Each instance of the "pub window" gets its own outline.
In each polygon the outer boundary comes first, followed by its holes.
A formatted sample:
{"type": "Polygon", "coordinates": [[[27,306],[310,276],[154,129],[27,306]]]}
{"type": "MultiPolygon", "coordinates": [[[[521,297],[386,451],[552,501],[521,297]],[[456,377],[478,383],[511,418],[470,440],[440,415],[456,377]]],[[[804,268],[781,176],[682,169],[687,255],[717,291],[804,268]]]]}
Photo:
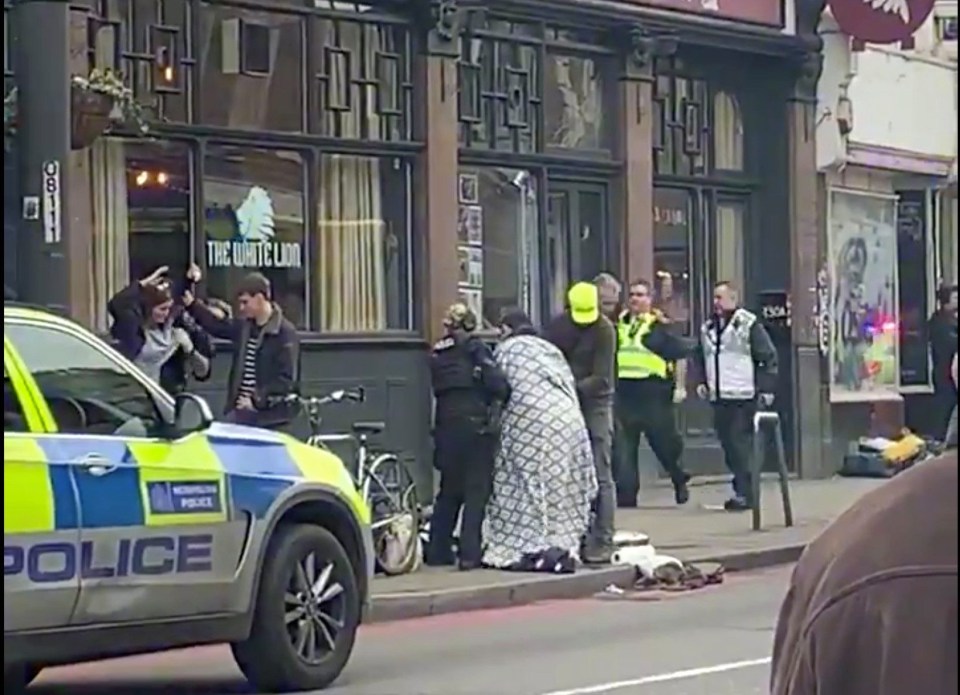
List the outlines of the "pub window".
{"type": "Polygon", "coordinates": [[[208,145],[205,152],[203,172],[203,219],[202,240],[206,265],[207,292],[212,297],[231,302],[235,297],[235,288],[243,277],[253,271],[261,272],[270,280],[274,298],[282,308],[285,317],[301,328],[306,327],[306,257],[304,240],[305,182],[303,157],[298,152],[226,145],[208,145]]]}
{"type": "Polygon", "coordinates": [[[88,278],[92,315],[89,322],[97,331],[108,328],[106,305],[110,298],[131,281],[145,276],[160,266],[169,266],[172,277],[180,277],[190,262],[191,175],[190,168],[192,155],[190,145],[175,142],[131,140],[110,137],[99,139],[89,150],[89,182],[92,238],[87,272],[80,274],[88,278]]]}
{"type": "Polygon", "coordinates": [[[186,122],[191,117],[190,98],[194,83],[193,68],[195,63],[191,50],[190,36],[192,17],[192,4],[187,0],[83,0],[89,11],[87,27],[88,61],[91,68],[112,69],[123,74],[127,86],[131,88],[138,102],[145,106],[150,116],[158,120],[186,122]]]}
{"type": "Polygon", "coordinates": [[[706,174],[710,132],[707,85],[704,81],[686,77],[663,74],[656,78],[653,103],[654,125],[653,144],[655,173],[692,176],[706,174]]]}
{"type": "Polygon", "coordinates": [[[746,286],[745,266],[746,204],[743,200],[721,200],[716,203],[716,225],[715,272],[714,277],[716,281],[728,281],[742,292],[746,286]]]}
{"type": "Polygon", "coordinates": [[[303,131],[304,94],[302,74],[305,22],[301,16],[289,13],[257,11],[220,4],[215,5],[203,3],[200,7],[198,22],[200,73],[200,119],[204,124],[244,129],[282,131],[303,131]]]}
{"type": "Polygon", "coordinates": [[[538,188],[536,181],[527,170],[503,167],[461,167],[458,179],[459,185],[458,247],[459,261],[458,287],[462,301],[472,308],[485,328],[494,329],[502,309],[514,306],[527,306],[534,289],[529,284],[537,275],[538,188]]]}
{"type": "Polygon", "coordinates": [[[546,57],[544,73],[544,129],[546,146],[566,149],[589,150],[610,150],[613,128],[608,126],[605,97],[606,83],[604,79],[608,62],[603,55],[591,54],[577,47],[596,45],[601,39],[590,32],[548,27],[546,57]]]}
{"type": "Polygon", "coordinates": [[[412,137],[412,94],[413,88],[411,35],[407,26],[390,17],[376,17],[360,5],[344,2],[318,2],[317,5],[329,5],[341,12],[356,11],[356,19],[315,18],[311,20],[310,31],[312,49],[309,74],[313,96],[310,106],[310,130],[321,135],[338,138],[379,141],[410,141],[412,137]]]}
{"type": "Polygon", "coordinates": [[[713,126],[714,168],[718,170],[733,171],[739,172],[744,170],[744,129],[739,102],[735,96],[725,91],[719,91],[714,94],[713,101],[713,126]]]}
{"type": "Polygon", "coordinates": [[[461,42],[461,55],[459,63],[459,138],[462,147],[521,153],[533,152],[539,149],[542,107],[541,82],[542,60],[541,46],[525,41],[511,40],[511,35],[525,37],[538,34],[538,29],[530,25],[491,19],[486,29],[479,29],[465,36],[461,42]]]}
{"type": "Polygon", "coordinates": [[[689,191],[677,188],[655,187],[653,197],[654,265],[656,293],[660,307],[684,333],[690,334],[693,318],[691,300],[691,251],[690,244],[692,199],[689,191]]]}
{"type": "Polygon", "coordinates": [[[410,265],[411,261],[410,190],[410,168],[402,159],[326,154],[320,158],[317,192],[316,226],[312,235],[316,259],[311,265],[311,294],[315,329],[324,332],[374,332],[392,329],[411,330],[410,265]]]}

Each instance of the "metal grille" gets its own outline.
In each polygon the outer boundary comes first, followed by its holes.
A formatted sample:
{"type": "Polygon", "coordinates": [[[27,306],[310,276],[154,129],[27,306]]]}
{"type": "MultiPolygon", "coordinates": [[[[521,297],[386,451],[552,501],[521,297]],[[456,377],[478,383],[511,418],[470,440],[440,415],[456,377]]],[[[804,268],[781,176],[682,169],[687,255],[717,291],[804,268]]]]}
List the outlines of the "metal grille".
{"type": "Polygon", "coordinates": [[[314,18],[310,28],[310,45],[312,70],[315,86],[310,111],[310,131],[330,137],[385,141],[412,141],[413,114],[412,39],[410,30],[403,24],[384,21],[368,21],[358,14],[358,19],[314,18]]]}
{"type": "Polygon", "coordinates": [[[695,176],[708,174],[708,157],[711,128],[708,105],[708,87],[704,81],[695,79],[670,75],[657,75],[653,100],[654,124],[653,145],[656,174],[695,176]]]}
{"type": "Polygon", "coordinates": [[[160,120],[189,121],[191,113],[189,98],[193,83],[194,58],[191,51],[190,33],[192,17],[192,4],[186,0],[86,0],[90,10],[88,18],[88,59],[91,68],[119,70],[138,101],[150,110],[152,116],[160,120]]]}
{"type": "Polygon", "coordinates": [[[529,41],[513,40],[500,34],[478,33],[464,37],[461,43],[461,55],[459,63],[459,135],[463,147],[526,153],[541,150],[543,46],[529,41]]]}

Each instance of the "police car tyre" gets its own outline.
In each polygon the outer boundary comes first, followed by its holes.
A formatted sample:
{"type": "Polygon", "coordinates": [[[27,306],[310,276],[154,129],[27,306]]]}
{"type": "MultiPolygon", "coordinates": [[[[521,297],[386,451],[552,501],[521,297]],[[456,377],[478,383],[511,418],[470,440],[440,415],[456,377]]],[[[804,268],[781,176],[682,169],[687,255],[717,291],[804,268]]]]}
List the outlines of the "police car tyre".
{"type": "Polygon", "coordinates": [[[4,674],[4,689],[5,693],[15,693],[24,691],[28,685],[34,681],[42,670],[42,667],[31,664],[13,664],[9,665],[5,665],[4,674]]]}
{"type": "Polygon", "coordinates": [[[326,688],[340,675],[352,652],[361,615],[361,599],[356,576],[347,553],[334,535],[324,528],[308,524],[283,524],[275,532],[267,551],[255,607],[251,632],[247,640],[232,644],[233,654],[243,674],[256,688],[272,692],[308,691],[326,688]]]}

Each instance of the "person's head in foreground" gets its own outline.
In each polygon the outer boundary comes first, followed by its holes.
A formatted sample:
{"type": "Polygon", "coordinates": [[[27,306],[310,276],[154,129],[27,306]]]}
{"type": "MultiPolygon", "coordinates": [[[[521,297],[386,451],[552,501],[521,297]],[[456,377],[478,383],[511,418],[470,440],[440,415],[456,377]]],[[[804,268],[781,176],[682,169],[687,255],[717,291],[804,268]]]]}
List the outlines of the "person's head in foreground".
{"type": "MultiPolygon", "coordinates": [[[[789,591],[783,603],[775,634],[770,692],[774,695],[909,695],[958,693],[958,471],[956,423],[944,454],[919,463],[862,496],[805,550],[794,570],[789,591]]],[[[953,379],[957,379],[957,357],[952,364],[953,379]]]]}

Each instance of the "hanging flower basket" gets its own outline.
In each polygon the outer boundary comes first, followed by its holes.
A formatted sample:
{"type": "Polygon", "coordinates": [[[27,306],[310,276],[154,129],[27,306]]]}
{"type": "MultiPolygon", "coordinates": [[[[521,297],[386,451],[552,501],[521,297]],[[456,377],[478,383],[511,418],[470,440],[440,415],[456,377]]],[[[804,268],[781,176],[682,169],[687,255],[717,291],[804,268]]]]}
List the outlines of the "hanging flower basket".
{"type": "Polygon", "coordinates": [[[82,89],[74,83],[71,87],[71,146],[73,150],[80,150],[91,146],[111,125],[111,114],[114,109],[114,100],[105,93],[82,89]]]}
{"type": "MultiPolygon", "coordinates": [[[[70,81],[71,114],[71,147],[75,150],[87,148],[115,125],[120,124],[144,136],[149,130],[145,109],[134,97],[132,90],[124,84],[122,75],[111,70],[94,69],[87,77],[74,75],[70,81]]],[[[4,131],[5,149],[9,149],[10,139],[16,134],[18,119],[18,89],[14,86],[4,96],[4,131]]]]}

